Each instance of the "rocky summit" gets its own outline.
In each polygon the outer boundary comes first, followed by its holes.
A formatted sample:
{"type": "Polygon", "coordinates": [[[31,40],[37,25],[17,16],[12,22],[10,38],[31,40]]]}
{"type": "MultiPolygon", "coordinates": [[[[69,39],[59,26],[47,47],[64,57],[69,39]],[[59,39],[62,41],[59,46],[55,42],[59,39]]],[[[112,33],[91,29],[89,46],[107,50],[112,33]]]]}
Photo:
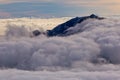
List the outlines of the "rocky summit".
{"type": "Polygon", "coordinates": [[[75,27],[76,24],[79,24],[88,19],[96,19],[100,20],[105,19],[105,18],[97,16],[98,15],[92,14],[90,16],[76,17],[69,20],[68,21],[57,26],[51,30],[49,30],[48,29],[47,34],[50,38],[50,36],[65,36],[65,35],[67,31],[66,30],[72,27],[75,27]]]}

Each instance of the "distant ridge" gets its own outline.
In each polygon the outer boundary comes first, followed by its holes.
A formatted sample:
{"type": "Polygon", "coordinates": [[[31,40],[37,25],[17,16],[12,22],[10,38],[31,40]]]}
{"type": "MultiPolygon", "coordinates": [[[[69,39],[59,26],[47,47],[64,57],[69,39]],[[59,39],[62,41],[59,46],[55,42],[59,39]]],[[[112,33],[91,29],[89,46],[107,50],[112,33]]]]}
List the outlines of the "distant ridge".
{"type": "Polygon", "coordinates": [[[75,26],[75,25],[84,21],[91,18],[92,19],[96,19],[101,20],[105,18],[101,17],[100,17],[94,14],[92,14],[89,16],[77,17],[73,18],[66,22],[57,26],[51,30],[48,30],[47,35],[50,36],[64,36],[66,34],[66,30],[70,28],[75,26]]]}

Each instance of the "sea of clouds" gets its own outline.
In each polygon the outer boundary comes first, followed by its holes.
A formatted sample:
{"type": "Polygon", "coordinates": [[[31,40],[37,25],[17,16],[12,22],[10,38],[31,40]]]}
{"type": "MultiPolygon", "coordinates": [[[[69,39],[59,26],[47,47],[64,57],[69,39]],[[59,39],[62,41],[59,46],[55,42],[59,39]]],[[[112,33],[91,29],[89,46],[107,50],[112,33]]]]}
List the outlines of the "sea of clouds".
{"type": "MultiPolygon", "coordinates": [[[[65,79],[74,80],[119,80],[120,78],[120,47],[120,19],[112,18],[108,18],[103,20],[89,19],[67,30],[68,34],[75,34],[70,36],[62,37],[48,37],[44,35],[41,35],[37,37],[32,36],[31,31],[31,30],[35,30],[33,25],[32,29],[25,26],[16,25],[12,23],[10,23],[6,25],[6,29],[4,35],[1,36],[0,43],[0,69],[1,67],[0,74],[0,80],[30,80],[62,80],[60,79],[67,80],[65,79]]],[[[37,28],[41,30],[40,26],[37,28]]],[[[44,23],[45,25],[48,23],[44,23]]],[[[28,24],[27,21],[26,24],[28,24]]],[[[44,27],[41,28],[44,29],[44,27]]],[[[37,21],[36,24],[38,23],[37,21]]]]}

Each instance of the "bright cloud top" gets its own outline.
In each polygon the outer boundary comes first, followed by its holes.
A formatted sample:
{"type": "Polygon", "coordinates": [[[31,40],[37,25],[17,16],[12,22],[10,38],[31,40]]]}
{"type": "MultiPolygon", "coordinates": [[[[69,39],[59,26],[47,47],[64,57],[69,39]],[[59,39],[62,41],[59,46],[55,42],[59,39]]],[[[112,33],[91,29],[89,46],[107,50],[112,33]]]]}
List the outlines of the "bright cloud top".
{"type": "MultiPolygon", "coordinates": [[[[81,68],[78,70],[87,71],[110,71],[119,70],[120,72],[120,57],[119,59],[120,53],[120,27],[119,28],[120,23],[119,19],[110,19],[98,20],[90,19],[85,21],[80,24],[78,24],[69,31],[67,32],[78,32],[82,30],[82,32],[81,33],[66,37],[53,37],[49,38],[44,36],[34,37],[31,38],[31,35],[29,30],[23,26],[14,25],[13,26],[11,22],[8,26],[8,29],[6,33],[5,39],[0,39],[0,67],[9,68],[14,68],[30,70],[45,70],[43,69],[50,70],[57,70],[76,69],[81,68]]],[[[27,22],[25,22],[25,24],[30,24],[27,22]]],[[[35,20],[36,24],[38,23],[35,20]]],[[[17,20],[18,22],[21,20],[17,20]]],[[[45,24],[48,22],[44,23],[45,24]]]]}
{"type": "MultiPolygon", "coordinates": [[[[119,59],[120,53],[120,19],[107,18],[107,19],[102,20],[98,20],[90,19],[86,20],[80,24],[78,24],[69,30],[74,33],[78,31],[83,30],[83,32],[69,36],[65,37],[55,37],[49,38],[45,36],[33,37],[31,38],[29,35],[29,31],[27,27],[31,25],[34,29],[35,28],[34,24],[39,24],[39,23],[43,25],[50,26],[49,20],[44,20],[43,18],[44,23],[42,24],[43,23],[39,20],[35,19],[32,20],[36,23],[30,24],[28,19],[12,19],[6,20],[8,19],[1,20],[1,26],[6,23],[8,23],[8,29],[6,33],[7,33],[5,37],[0,39],[0,80],[81,80],[119,80],[120,78],[120,57],[119,59]],[[37,70],[35,71],[24,71],[24,69],[27,70],[37,70]],[[24,22],[24,25],[20,24],[24,22]],[[25,24],[27,25],[25,28],[25,24]],[[13,69],[10,68],[15,68],[13,69]]],[[[50,21],[52,20],[55,24],[57,20],[58,19],[50,19],[50,21]]],[[[38,27],[39,28],[40,26],[35,26],[38,27]]]]}

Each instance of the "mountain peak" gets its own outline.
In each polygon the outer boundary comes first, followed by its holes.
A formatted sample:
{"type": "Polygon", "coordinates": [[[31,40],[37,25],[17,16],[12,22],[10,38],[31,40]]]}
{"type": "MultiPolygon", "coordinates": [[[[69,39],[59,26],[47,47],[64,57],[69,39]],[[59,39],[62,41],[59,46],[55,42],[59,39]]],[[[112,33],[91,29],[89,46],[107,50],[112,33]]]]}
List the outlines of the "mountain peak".
{"type": "MultiPolygon", "coordinates": [[[[73,18],[67,21],[68,21],[59,25],[52,29],[52,30],[47,30],[46,34],[48,37],[52,37],[52,36],[68,36],[66,33],[71,33],[71,32],[68,32],[70,28],[74,28],[77,24],[81,24],[84,21],[88,19],[98,19],[99,20],[105,19],[103,17],[100,17],[94,14],[91,14],[90,16],[75,17],[75,18],[73,18]]],[[[33,34],[34,36],[37,36],[41,34],[38,34],[38,33],[41,33],[41,32],[39,32],[38,30],[37,31],[33,31],[33,34]],[[37,33],[37,34],[36,34],[37,33]]],[[[83,26],[80,26],[80,27],[83,27],[83,26]]],[[[81,30],[79,31],[80,32],[81,30]]],[[[72,34],[69,34],[72,35],[72,34]]]]}
{"type": "Polygon", "coordinates": [[[91,18],[92,19],[96,19],[101,20],[105,18],[101,17],[100,17],[94,14],[92,14],[89,16],[77,17],[73,18],[66,22],[57,26],[53,29],[48,31],[47,34],[49,36],[64,36],[66,32],[66,30],[72,27],[76,27],[74,26],[79,23],[79,24],[86,20],[91,18]]]}

